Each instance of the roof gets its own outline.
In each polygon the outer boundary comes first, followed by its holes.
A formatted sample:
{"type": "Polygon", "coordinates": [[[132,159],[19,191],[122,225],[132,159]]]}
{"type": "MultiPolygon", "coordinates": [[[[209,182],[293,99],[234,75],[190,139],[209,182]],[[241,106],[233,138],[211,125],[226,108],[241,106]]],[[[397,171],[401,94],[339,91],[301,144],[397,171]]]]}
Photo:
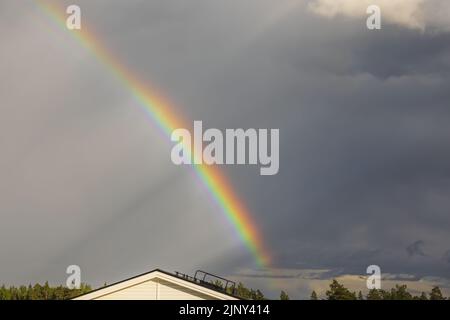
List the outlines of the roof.
{"type": "Polygon", "coordinates": [[[211,284],[197,280],[191,277],[186,277],[185,275],[172,273],[159,269],[154,269],[149,271],[103,287],[91,291],[73,298],[75,300],[87,300],[94,299],[101,296],[107,295],[116,291],[156,278],[167,280],[181,285],[187,288],[220,300],[239,300],[243,298],[230,294],[211,284]]]}

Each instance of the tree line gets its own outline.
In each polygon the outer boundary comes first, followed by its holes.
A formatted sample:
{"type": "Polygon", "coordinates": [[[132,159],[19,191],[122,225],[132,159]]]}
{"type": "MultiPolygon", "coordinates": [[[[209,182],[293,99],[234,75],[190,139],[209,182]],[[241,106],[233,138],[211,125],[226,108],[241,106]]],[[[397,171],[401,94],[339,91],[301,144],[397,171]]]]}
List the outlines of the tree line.
{"type": "MultiPolygon", "coordinates": [[[[325,300],[449,300],[449,298],[444,297],[441,290],[438,286],[433,287],[429,293],[423,292],[418,295],[411,294],[408,290],[407,285],[397,285],[389,290],[377,289],[372,289],[364,296],[360,290],[358,293],[351,291],[335,279],[330,284],[328,289],[325,294],[325,300]]],[[[316,292],[312,291],[310,298],[312,300],[317,300],[319,299],[316,292]]]]}
{"type": "MultiPolygon", "coordinates": [[[[418,295],[411,294],[408,290],[407,285],[397,285],[389,290],[377,289],[371,289],[365,296],[360,290],[358,293],[351,291],[335,279],[333,279],[329,286],[329,288],[326,292],[323,300],[450,300],[450,299],[443,296],[441,289],[437,286],[433,287],[429,293],[423,292],[418,295]]],[[[234,292],[235,295],[244,299],[255,300],[268,300],[261,291],[245,287],[242,283],[238,283],[234,292]]],[[[290,300],[289,296],[285,291],[281,291],[279,298],[281,300],[290,300]]],[[[310,298],[312,300],[320,300],[316,292],[312,291],[310,298]]],[[[219,282],[214,284],[220,287],[221,283],[219,282]]]]}
{"type": "MultiPolygon", "coordinates": [[[[413,295],[408,290],[407,285],[397,285],[389,290],[377,289],[372,289],[364,296],[360,290],[358,293],[350,290],[334,279],[330,284],[328,289],[325,294],[324,300],[450,300],[442,295],[441,289],[437,286],[433,287],[429,293],[423,292],[419,295],[413,295]]],[[[64,286],[50,286],[47,281],[44,285],[36,284],[36,285],[4,287],[4,285],[0,287],[0,300],[67,300],[92,291],[91,286],[83,283],[79,289],[70,289],[64,286]]],[[[260,290],[246,287],[240,281],[232,293],[231,288],[227,288],[229,292],[243,299],[256,300],[268,300],[260,290]]],[[[289,296],[285,291],[281,291],[279,298],[281,300],[290,300],[289,296]]],[[[319,300],[317,293],[313,290],[310,297],[311,300],[319,300]]],[[[216,282],[213,284],[218,287],[223,287],[222,283],[216,282]]]]}
{"type": "Polygon", "coordinates": [[[15,286],[8,287],[2,286],[0,288],[0,300],[65,300],[73,298],[77,296],[88,292],[92,290],[91,286],[85,284],[81,284],[79,289],[70,289],[64,286],[50,286],[47,281],[44,285],[36,284],[33,287],[32,285],[15,287],[15,286]]]}

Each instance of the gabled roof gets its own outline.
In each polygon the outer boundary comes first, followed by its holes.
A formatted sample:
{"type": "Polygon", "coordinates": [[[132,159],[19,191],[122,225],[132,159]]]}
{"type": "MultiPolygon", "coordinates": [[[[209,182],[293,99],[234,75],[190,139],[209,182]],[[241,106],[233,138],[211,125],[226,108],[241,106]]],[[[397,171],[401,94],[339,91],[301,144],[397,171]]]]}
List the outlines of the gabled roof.
{"type": "Polygon", "coordinates": [[[227,293],[222,290],[217,289],[212,286],[199,283],[183,277],[181,277],[163,270],[155,269],[154,270],[129,278],[95,290],[85,294],[73,298],[73,300],[91,300],[100,298],[139,284],[156,279],[160,279],[196,292],[218,300],[238,300],[242,298],[227,293]]]}

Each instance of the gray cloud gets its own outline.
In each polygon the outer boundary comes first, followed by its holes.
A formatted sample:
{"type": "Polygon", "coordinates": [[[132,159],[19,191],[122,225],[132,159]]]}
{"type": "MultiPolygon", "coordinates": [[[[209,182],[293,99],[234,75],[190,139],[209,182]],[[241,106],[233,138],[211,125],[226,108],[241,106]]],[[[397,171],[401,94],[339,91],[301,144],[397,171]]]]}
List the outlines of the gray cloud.
{"type": "Polygon", "coordinates": [[[406,250],[408,254],[410,257],[415,256],[426,256],[426,255],[423,249],[424,242],[420,240],[418,240],[406,247],[406,250]]]}
{"type": "Polygon", "coordinates": [[[320,15],[331,18],[335,17],[339,15],[355,18],[367,17],[366,10],[370,5],[377,5],[381,9],[382,19],[388,23],[394,24],[413,29],[424,30],[428,28],[448,31],[450,27],[448,18],[450,9],[448,1],[442,0],[411,0],[407,1],[399,0],[312,0],[309,4],[309,9],[313,12],[320,15]]]}
{"type": "Polygon", "coordinates": [[[447,261],[445,262],[450,263],[450,250],[448,250],[444,253],[443,257],[444,261],[447,261]]]}

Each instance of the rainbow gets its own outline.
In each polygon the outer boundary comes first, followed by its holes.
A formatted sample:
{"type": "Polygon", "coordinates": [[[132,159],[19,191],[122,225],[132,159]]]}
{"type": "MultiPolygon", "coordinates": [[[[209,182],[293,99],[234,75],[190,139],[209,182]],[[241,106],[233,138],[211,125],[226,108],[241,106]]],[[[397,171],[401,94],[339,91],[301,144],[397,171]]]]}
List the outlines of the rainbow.
{"type": "MultiPolygon", "coordinates": [[[[170,103],[154,90],[150,88],[122,63],[104,46],[93,32],[86,27],[84,20],[81,30],[72,31],[71,34],[102,63],[111,74],[128,90],[138,103],[138,105],[152,121],[169,139],[174,129],[190,127],[184,119],[176,113],[170,103]]],[[[268,267],[270,260],[270,255],[263,243],[261,235],[250,213],[244,204],[235,193],[231,185],[224,175],[214,166],[194,164],[191,167],[208,191],[210,195],[218,205],[225,216],[235,229],[241,240],[251,253],[259,267],[268,267]]],[[[67,16],[64,8],[52,2],[41,0],[35,0],[39,7],[61,27],[66,30],[66,22],[67,16]]],[[[184,150],[190,154],[192,150],[184,150]]]]}

